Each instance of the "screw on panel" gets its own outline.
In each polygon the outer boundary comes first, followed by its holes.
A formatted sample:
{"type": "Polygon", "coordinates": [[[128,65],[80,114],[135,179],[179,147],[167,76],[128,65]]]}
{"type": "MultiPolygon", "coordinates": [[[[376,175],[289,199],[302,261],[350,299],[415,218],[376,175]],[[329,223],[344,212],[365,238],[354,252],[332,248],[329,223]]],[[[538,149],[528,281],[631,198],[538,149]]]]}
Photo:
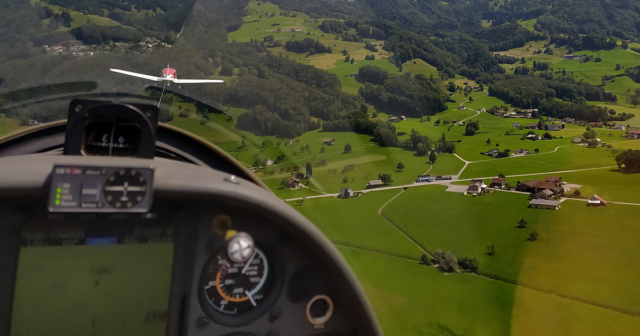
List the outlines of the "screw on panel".
{"type": "Polygon", "coordinates": [[[225,177],[224,180],[224,181],[235,184],[240,184],[240,180],[234,175],[230,175],[229,177],[225,177]]]}

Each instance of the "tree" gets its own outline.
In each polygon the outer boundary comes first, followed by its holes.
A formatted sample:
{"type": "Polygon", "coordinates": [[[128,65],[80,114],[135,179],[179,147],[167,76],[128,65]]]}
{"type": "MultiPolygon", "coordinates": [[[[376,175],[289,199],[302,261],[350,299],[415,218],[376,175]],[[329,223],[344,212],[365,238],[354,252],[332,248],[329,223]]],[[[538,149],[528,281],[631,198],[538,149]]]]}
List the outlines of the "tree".
{"type": "Polygon", "coordinates": [[[577,188],[574,192],[574,196],[579,197],[582,195],[581,191],[578,189],[577,188]]]}
{"type": "Polygon", "coordinates": [[[62,11],[61,16],[61,17],[63,21],[63,25],[66,27],[71,27],[71,23],[73,20],[71,17],[70,13],[66,11],[62,11]]]}
{"type": "Polygon", "coordinates": [[[351,56],[349,55],[348,54],[345,58],[345,62],[349,62],[351,60],[351,56]]]}
{"type": "Polygon", "coordinates": [[[348,181],[348,177],[345,176],[342,180],[342,183],[347,183],[348,181]]]}
{"type": "Polygon", "coordinates": [[[302,206],[304,204],[305,198],[300,198],[302,199],[298,199],[296,202],[297,207],[298,206],[302,206]]]}
{"type": "Polygon", "coordinates": [[[539,148],[535,148],[534,151],[534,152],[539,153],[540,149],[539,151],[539,148]]]}
{"type": "Polygon", "coordinates": [[[491,140],[489,139],[487,139],[486,144],[489,145],[491,144],[491,140]]]}
{"type": "Polygon", "coordinates": [[[528,224],[528,222],[524,219],[520,219],[522,220],[517,221],[518,226],[521,228],[526,228],[528,224]]]}
{"type": "Polygon", "coordinates": [[[352,64],[354,64],[355,60],[353,57],[350,62],[352,64]]]}
{"type": "Polygon", "coordinates": [[[307,163],[306,166],[306,178],[310,179],[311,177],[312,179],[313,172],[312,168],[311,163],[307,163]]]}
{"type": "Polygon", "coordinates": [[[472,96],[469,96],[469,101],[471,102],[475,101],[474,100],[472,96]]]}
{"type": "Polygon", "coordinates": [[[450,92],[454,93],[456,90],[456,86],[454,82],[450,81],[449,80],[447,90],[450,92]]]}
{"type": "Polygon", "coordinates": [[[344,153],[350,153],[352,149],[350,143],[347,143],[344,148],[344,153]]]}
{"type": "Polygon", "coordinates": [[[636,92],[630,98],[629,96],[628,102],[635,107],[638,105],[640,105],[640,88],[636,88],[634,92],[636,92]]]}
{"type": "Polygon", "coordinates": [[[458,259],[454,251],[448,251],[444,253],[442,261],[439,265],[442,270],[447,271],[460,272],[460,269],[458,259]]]}
{"type": "Polygon", "coordinates": [[[372,118],[377,118],[378,116],[378,114],[375,110],[372,114],[372,118]]]}
{"type": "Polygon", "coordinates": [[[588,140],[587,145],[590,148],[594,148],[598,146],[598,141],[594,139],[590,139],[592,140],[588,140]]]}
{"type": "Polygon", "coordinates": [[[530,241],[535,241],[539,238],[540,234],[536,231],[532,231],[529,235],[528,241],[529,240],[530,241]]]}
{"type": "Polygon", "coordinates": [[[400,171],[402,171],[405,167],[405,165],[401,162],[400,161],[397,165],[397,169],[400,171]]]}
{"type": "Polygon", "coordinates": [[[426,254],[423,254],[421,258],[421,262],[425,265],[430,266],[432,266],[431,258],[426,254]]]}
{"type": "Polygon", "coordinates": [[[472,257],[464,257],[459,259],[459,263],[460,267],[471,272],[476,273],[477,273],[479,266],[479,260],[474,256],[472,257]]]}
{"type": "Polygon", "coordinates": [[[429,155],[429,160],[432,165],[436,162],[437,156],[435,152],[435,151],[432,150],[429,155]]]}
{"type": "Polygon", "coordinates": [[[494,255],[496,250],[494,245],[489,245],[488,247],[487,245],[488,255],[492,256],[494,255]]]}
{"type": "Polygon", "coordinates": [[[428,150],[424,144],[422,143],[418,143],[418,146],[417,144],[416,149],[417,155],[422,156],[427,155],[428,151],[428,150]]]}
{"type": "Polygon", "coordinates": [[[501,178],[505,179],[506,177],[503,173],[499,173],[498,177],[501,178]]]}
{"type": "Polygon", "coordinates": [[[387,185],[393,182],[393,181],[390,174],[389,174],[382,173],[378,174],[378,179],[382,181],[383,183],[383,184],[387,185]]]}
{"type": "Polygon", "coordinates": [[[621,169],[623,164],[627,170],[636,172],[640,170],[640,150],[634,150],[631,149],[620,152],[615,158],[616,162],[621,169]]]}
{"type": "Polygon", "coordinates": [[[323,145],[320,150],[320,153],[324,153],[325,149],[325,148],[323,145]]]}
{"type": "Polygon", "coordinates": [[[549,132],[545,132],[543,135],[543,138],[549,140],[553,138],[553,137],[549,132]]]}

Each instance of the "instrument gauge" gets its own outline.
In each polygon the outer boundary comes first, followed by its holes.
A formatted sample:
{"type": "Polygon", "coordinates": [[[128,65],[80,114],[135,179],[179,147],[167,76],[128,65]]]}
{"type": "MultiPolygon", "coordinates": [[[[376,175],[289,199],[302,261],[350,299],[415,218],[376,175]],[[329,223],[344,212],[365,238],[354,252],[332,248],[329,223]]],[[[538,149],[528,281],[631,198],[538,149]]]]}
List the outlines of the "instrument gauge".
{"type": "Polygon", "coordinates": [[[225,317],[242,316],[250,313],[263,307],[265,299],[271,290],[273,279],[273,269],[264,252],[255,246],[252,256],[245,262],[235,262],[229,256],[226,249],[220,249],[209,258],[202,271],[198,293],[202,308],[213,320],[220,320],[216,317],[225,317]]]}

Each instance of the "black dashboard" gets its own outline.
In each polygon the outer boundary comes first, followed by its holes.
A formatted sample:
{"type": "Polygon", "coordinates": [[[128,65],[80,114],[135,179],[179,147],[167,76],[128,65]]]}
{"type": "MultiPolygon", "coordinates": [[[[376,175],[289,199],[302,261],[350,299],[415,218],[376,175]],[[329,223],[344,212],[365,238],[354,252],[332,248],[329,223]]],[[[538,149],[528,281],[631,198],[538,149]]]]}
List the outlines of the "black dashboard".
{"type": "MultiPolygon", "coordinates": [[[[381,330],[357,280],[334,246],[307,220],[250,177],[243,178],[246,171],[233,162],[203,164],[206,160],[223,161],[229,159],[213,150],[203,157],[203,146],[195,146],[195,153],[165,145],[166,156],[149,158],[65,155],[49,141],[61,135],[60,123],[25,135],[0,144],[0,335],[296,335],[381,335],[381,330]],[[12,148],[23,151],[20,155],[8,154],[12,148]],[[216,164],[226,169],[211,169],[216,164]]],[[[180,146],[181,140],[167,140],[180,146]]]]}

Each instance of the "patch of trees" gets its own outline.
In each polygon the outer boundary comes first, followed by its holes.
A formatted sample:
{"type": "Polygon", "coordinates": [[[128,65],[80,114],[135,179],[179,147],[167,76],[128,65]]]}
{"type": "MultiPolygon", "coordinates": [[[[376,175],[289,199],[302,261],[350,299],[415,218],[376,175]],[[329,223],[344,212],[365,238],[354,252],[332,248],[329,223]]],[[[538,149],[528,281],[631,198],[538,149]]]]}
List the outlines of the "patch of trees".
{"type": "Polygon", "coordinates": [[[98,84],[96,82],[89,81],[85,82],[69,82],[57,84],[42,85],[6,92],[0,94],[0,104],[13,103],[27,101],[48,96],[76,93],[87,92],[93,91],[98,88],[98,84]]]}
{"type": "Polygon", "coordinates": [[[466,123],[465,128],[465,135],[469,136],[473,136],[474,135],[479,131],[480,127],[479,120],[475,120],[477,121],[470,121],[466,123]]]}
{"type": "Polygon", "coordinates": [[[564,102],[560,102],[556,100],[548,100],[543,102],[539,108],[539,113],[543,115],[561,119],[567,117],[573,118],[579,120],[591,122],[607,122],[609,115],[606,107],[583,104],[579,104],[564,102]]]}
{"type": "Polygon", "coordinates": [[[88,44],[101,44],[108,41],[115,42],[139,42],[145,37],[142,33],[136,30],[120,26],[104,26],[93,24],[85,25],[72,29],[71,33],[76,39],[88,44]]]}
{"type": "Polygon", "coordinates": [[[366,82],[371,83],[377,85],[382,85],[388,80],[390,76],[388,72],[374,65],[365,65],[359,69],[358,78],[366,82]]]}
{"type": "Polygon", "coordinates": [[[359,93],[367,102],[376,106],[377,110],[392,113],[399,110],[403,111],[405,115],[413,117],[420,117],[424,115],[433,115],[439,112],[446,110],[446,103],[448,96],[442,88],[436,81],[421,74],[414,76],[407,74],[400,76],[392,76],[387,79],[383,85],[373,85],[367,82],[365,86],[359,89],[359,93]]]}
{"type": "Polygon", "coordinates": [[[332,53],[332,48],[326,46],[317,40],[310,38],[306,38],[302,40],[295,40],[287,41],[284,48],[288,51],[298,53],[309,53],[310,55],[318,53],[332,53]]]}
{"type": "Polygon", "coordinates": [[[524,47],[528,42],[547,39],[545,35],[540,33],[531,31],[523,27],[517,22],[514,21],[505,25],[492,26],[491,28],[479,30],[474,34],[474,37],[483,41],[488,44],[489,51],[505,51],[513,48],[524,47]]]}
{"type": "Polygon", "coordinates": [[[555,34],[550,37],[550,43],[554,44],[559,47],[562,46],[567,46],[575,51],[584,50],[608,50],[613,49],[617,46],[617,42],[614,38],[599,34],[577,35],[559,35],[555,34]]]}
{"type": "Polygon", "coordinates": [[[617,164],[621,169],[623,164],[628,171],[636,172],[640,172],[640,150],[635,150],[630,149],[623,151],[616,155],[615,160],[617,164]]]}
{"type": "Polygon", "coordinates": [[[606,101],[613,102],[617,101],[617,97],[601,88],[584,82],[576,82],[572,77],[563,77],[555,78],[550,80],[545,78],[528,76],[510,75],[504,80],[494,82],[489,89],[489,93],[493,96],[500,98],[513,105],[524,108],[538,108],[548,99],[555,98],[566,99],[570,101],[574,101],[580,98],[592,101],[606,101]]]}
{"type": "Polygon", "coordinates": [[[434,251],[433,256],[434,261],[442,271],[449,272],[459,272],[462,270],[471,271],[469,272],[477,273],[479,265],[479,261],[475,256],[469,257],[458,258],[455,252],[451,251],[444,252],[439,249],[434,251]]]}

